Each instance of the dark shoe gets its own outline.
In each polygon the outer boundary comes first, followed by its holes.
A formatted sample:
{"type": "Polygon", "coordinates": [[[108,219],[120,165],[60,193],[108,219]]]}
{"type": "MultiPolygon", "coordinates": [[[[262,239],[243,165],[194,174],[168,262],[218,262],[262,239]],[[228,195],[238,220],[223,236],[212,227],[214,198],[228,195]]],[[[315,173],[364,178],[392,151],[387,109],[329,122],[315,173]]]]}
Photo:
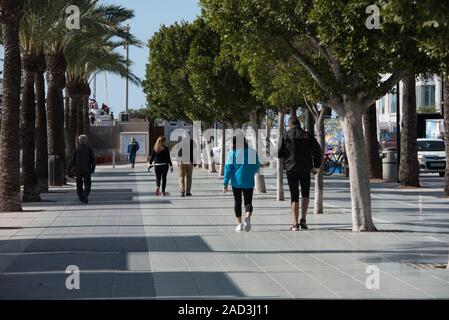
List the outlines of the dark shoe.
{"type": "Polygon", "coordinates": [[[308,230],[308,224],[307,226],[306,220],[302,219],[300,220],[300,224],[299,224],[301,228],[301,229],[306,230],[308,230]]]}
{"type": "Polygon", "coordinates": [[[86,204],[88,204],[88,199],[89,198],[85,197],[83,202],[86,204]]]}
{"type": "Polygon", "coordinates": [[[181,197],[185,197],[185,193],[181,193],[181,197]]]}
{"type": "Polygon", "coordinates": [[[190,193],[186,193],[187,198],[188,197],[192,196],[192,194],[190,193]]]}
{"type": "Polygon", "coordinates": [[[300,228],[299,224],[295,224],[297,225],[292,225],[290,228],[291,231],[299,231],[300,229],[300,228]]]}
{"type": "Polygon", "coordinates": [[[165,197],[167,196],[167,193],[166,192],[162,192],[162,196],[165,197]]]}

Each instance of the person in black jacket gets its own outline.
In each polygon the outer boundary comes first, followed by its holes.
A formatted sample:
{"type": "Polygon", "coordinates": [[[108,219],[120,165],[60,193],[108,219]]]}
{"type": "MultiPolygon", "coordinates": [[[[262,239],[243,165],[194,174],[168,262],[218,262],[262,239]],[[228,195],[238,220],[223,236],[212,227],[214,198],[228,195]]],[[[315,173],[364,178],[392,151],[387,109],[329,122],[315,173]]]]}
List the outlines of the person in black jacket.
{"type": "Polygon", "coordinates": [[[155,144],[150,160],[150,167],[154,161],[157,188],[155,194],[157,196],[161,195],[160,191],[161,183],[162,182],[162,195],[166,197],[166,191],[165,193],[167,174],[170,166],[170,171],[173,172],[173,167],[171,159],[170,152],[166,144],[166,138],[162,136],[158,138],[155,144]]]}
{"type": "Polygon", "coordinates": [[[80,201],[87,204],[91,188],[91,174],[95,173],[96,162],[94,153],[92,149],[87,145],[88,139],[87,135],[80,135],[78,138],[79,146],[74,152],[70,163],[68,168],[68,172],[76,176],[77,193],[80,201]],[[82,188],[84,183],[84,189],[82,188]]]}
{"type": "Polygon", "coordinates": [[[291,195],[291,203],[293,224],[290,229],[297,232],[301,226],[302,229],[308,229],[306,221],[306,217],[309,204],[309,199],[311,179],[311,171],[315,174],[320,167],[322,160],[322,151],[320,146],[314,136],[302,129],[299,120],[295,117],[289,118],[289,126],[290,130],[282,136],[279,146],[278,157],[284,159],[284,167],[287,173],[287,178],[291,195]],[[299,184],[301,187],[301,197],[302,195],[301,209],[302,217],[298,224],[299,212],[299,184]]]}

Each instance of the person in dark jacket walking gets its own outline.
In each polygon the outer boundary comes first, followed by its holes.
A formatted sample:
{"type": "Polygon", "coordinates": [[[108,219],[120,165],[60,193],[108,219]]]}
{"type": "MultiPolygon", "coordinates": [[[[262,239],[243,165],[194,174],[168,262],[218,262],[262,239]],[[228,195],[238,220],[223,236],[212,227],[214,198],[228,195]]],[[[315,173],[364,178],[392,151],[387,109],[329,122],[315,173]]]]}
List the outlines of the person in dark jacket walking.
{"type": "Polygon", "coordinates": [[[68,172],[76,176],[77,193],[80,201],[87,204],[91,188],[91,174],[95,173],[96,162],[94,153],[92,149],[87,145],[88,139],[87,135],[80,135],[78,138],[79,146],[74,152],[71,161],[69,165],[68,172]]]}
{"type": "Polygon", "coordinates": [[[157,188],[155,193],[157,197],[161,194],[160,190],[162,182],[162,196],[167,196],[165,191],[166,187],[167,174],[170,166],[170,171],[173,172],[173,167],[171,159],[170,152],[166,144],[166,138],[162,136],[158,138],[155,144],[150,160],[150,167],[154,163],[155,168],[156,180],[157,188]]]}
{"type": "Polygon", "coordinates": [[[133,169],[135,166],[136,155],[140,147],[138,143],[133,136],[131,139],[130,145],[129,143],[128,148],[129,160],[132,166],[133,169]]]}
{"type": "Polygon", "coordinates": [[[311,181],[311,171],[315,174],[320,167],[322,160],[322,151],[320,146],[314,136],[302,129],[299,120],[295,117],[289,118],[289,131],[283,135],[279,144],[278,157],[284,159],[284,167],[287,173],[287,178],[291,196],[291,205],[293,225],[290,229],[297,232],[301,226],[302,229],[308,229],[306,221],[306,217],[309,204],[310,187],[311,181]],[[299,212],[299,184],[301,187],[301,194],[302,198],[301,205],[301,219],[298,224],[299,212]]]}

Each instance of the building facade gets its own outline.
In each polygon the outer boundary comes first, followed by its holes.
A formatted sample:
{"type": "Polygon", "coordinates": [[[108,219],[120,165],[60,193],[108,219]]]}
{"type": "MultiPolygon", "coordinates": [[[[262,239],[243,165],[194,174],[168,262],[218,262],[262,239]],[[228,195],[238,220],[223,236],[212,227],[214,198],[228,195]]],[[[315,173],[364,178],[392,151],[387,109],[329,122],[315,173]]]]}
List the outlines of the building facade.
{"type": "MultiPolygon", "coordinates": [[[[424,137],[435,138],[441,134],[442,130],[442,125],[443,85],[443,81],[441,77],[437,75],[430,75],[425,77],[420,77],[416,79],[416,100],[418,116],[418,125],[419,131],[418,136],[424,137]]],[[[399,107],[399,114],[402,115],[402,99],[397,96],[396,88],[393,92],[386,95],[376,102],[377,115],[378,119],[378,137],[380,142],[392,143],[396,141],[397,129],[397,112],[399,107]]],[[[399,84],[399,97],[403,89],[402,80],[399,84]]]]}

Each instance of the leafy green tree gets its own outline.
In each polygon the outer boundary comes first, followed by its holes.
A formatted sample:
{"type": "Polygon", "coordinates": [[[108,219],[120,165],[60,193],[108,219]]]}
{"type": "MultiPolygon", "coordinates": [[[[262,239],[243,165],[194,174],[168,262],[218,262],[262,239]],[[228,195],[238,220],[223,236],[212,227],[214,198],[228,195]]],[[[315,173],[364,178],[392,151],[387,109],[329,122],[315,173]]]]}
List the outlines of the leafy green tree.
{"type": "Polygon", "coordinates": [[[449,4],[447,1],[429,0],[424,0],[411,3],[405,0],[391,0],[384,4],[386,18],[391,20],[398,24],[403,28],[411,29],[418,40],[418,47],[432,62],[428,72],[437,72],[441,74],[444,80],[444,119],[446,151],[446,167],[444,192],[445,196],[449,196],[449,98],[449,22],[448,14],[449,10],[449,4]]]}
{"type": "MultiPolygon", "coordinates": [[[[221,56],[221,43],[219,35],[211,30],[201,18],[192,23],[176,23],[168,27],[164,26],[149,40],[150,55],[144,87],[146,93],[151,114],[155,117],[170,120],[181,119],[189,122],[202,121],[206,128],[211,127],[214,122],[218,121],[223,123],[242,122],[247,118],[247,111],[255,107],[255,99],[251,96],[250,83],[235,70],[233,65],[221,56]]],[[[209,167],[212,172],[216,169],[210,154],[210,146],[206,142],[206,153],[208,157],[209,167]]]]}
{"type": "Polygon", "coordinates": [[[333,1],[319,0],[315,1],[265,0],[201,0],[204,14],[212,27],[221,33],[224,41],[238,50],[250,52],[255,55],[273,51],[290,56],[309,73],[327,98],[323,103],[330,106],[339,116],[345,135],[346,149],[351,171],[350,180],[353,226],[353,231],[376,231],[372,218],[370,189],[367,165],[367,154],[364,138],[362,122],[363,115],[369,106],[392,89],[394,85],[408,74],[410,62],[420,63],[416,51],[416,41],[408,30],[402,30],[398,24],[383,22],[380,29],[368,29],[366,9],[372,2],[356,0],[350,1],[345,0],[333,1]],[[383,80],[384,74],[390,74],[383,80]]]}

